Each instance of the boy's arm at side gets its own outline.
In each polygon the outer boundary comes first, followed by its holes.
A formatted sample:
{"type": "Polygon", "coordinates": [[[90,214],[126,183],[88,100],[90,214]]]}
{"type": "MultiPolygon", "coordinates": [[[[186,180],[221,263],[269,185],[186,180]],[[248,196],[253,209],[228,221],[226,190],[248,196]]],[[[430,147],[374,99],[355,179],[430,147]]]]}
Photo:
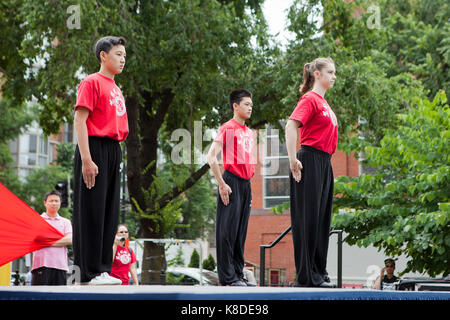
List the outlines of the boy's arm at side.
{"type": "Polygon", "coordinates": [[[229,200],[229,196],[232,192],[231,188],[227,185],[223,179],[218,161],[217,156],[222,150],[222,146],[219,142],[215,141],[212,144],[210,149],[208,153],[207,159],[213,174],[219,186],[219,193],[223,203],[228,206],[229,200]]]}
{"type": "Polygon", "coordinates": [[[207,156],[207,160],[209,164],[213,174],[220,187],[220,186],[225,184],[225,181],[223,180],[218,160],[217,159],[217,155],[221,152],[222,148],[222,145],[218,142],[214,141],[212,144],[207,156]]]}
{"type": "Polygon", "coordinates": [[[77,135],[78,145],[81,157],[82,163],[82,169],[83,179],[86,185],[90,190],[95,184],[95,177],[98,173],[98,168],[96,164],[92,161],[89,145],[88,131],[87,128],[86,121],[89,115],[89,109],[82,107],[78,107],[75,112],[74,123],[74,127],[77,135]]]}

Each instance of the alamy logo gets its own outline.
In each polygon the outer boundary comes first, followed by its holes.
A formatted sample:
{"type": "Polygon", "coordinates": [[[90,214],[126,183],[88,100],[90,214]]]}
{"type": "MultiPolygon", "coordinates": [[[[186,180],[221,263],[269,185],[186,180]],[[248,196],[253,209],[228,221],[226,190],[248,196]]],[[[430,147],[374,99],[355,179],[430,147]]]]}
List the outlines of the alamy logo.
{"type": "Polygon", "coordinates": [[[112,99],[110,99],[110,105],[115,107],[116,109],[116,114],[119,116],[123,116],[126,112],[126,108],[124,100],[120,92],[115,87],[110,93],[112,99]]]}

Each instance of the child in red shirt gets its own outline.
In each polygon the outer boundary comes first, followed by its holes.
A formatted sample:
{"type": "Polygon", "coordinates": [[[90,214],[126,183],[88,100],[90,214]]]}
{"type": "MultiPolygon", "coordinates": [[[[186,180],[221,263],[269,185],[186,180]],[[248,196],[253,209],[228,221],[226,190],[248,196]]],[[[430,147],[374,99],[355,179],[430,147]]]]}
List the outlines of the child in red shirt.
{"type": "Polygon", "coordinates": [[[118,223],[120,199],[120,165],[122,161],[120,142],[125,140],[128,134],[128,123],[124,98],[120,89],[115,83],[114,76],[121,73],[124,67],[126,54],[125,50],[126,40],[122,37],[114,37],[110,36],[99,39],[96,45],[96,56],[101,64],[100,71],[85,78],[78,87],[74,124],[78,142],[75,153],[74,172],[73,241],[74,262],[81,270],[81,282],[93,285],[120,284],[121,280],[108,276],[111,270],[113,258],[112,247],[118,223]]]}
{"type": "Polygon", "coordinates": [[[248,286],[243,277],[244,259],[244,247],[247,231],[248,221],[250,213],[252,196],[251,191],[250,179],[254,174],[254,167],[253,152],[255,144],[254,133],[245,125],[245,120],[251,117],[252,105],[251,93],[245,89],[236,89],[229,95],[229,104],[234,113],[233,118],[221,126],[208,154],[208,161],[212,171],[219,185],[219,192],[217,200],[216,227],[217,265],[219,280],[222,285],[241,286],[248,286]],[[222,153],[224,172],[222,176],[217,157],[218,153],[222,153]]]}
{"type": "Polygon", "coordinates": [[[305,64],[303,73],[304,77],[300,92],[304,94],[300,99],[295,109],[292,113],[286,125],[286,143],[289,159],[291,172],[290,177],[290,199],[291,221],[294,249],[294,254],[297,276],[297,286],[332,287],[326,269],[326,261],[327,257],[332,206],[334,179],[331,164],[331,156],[336,150],[338,134],[338,123],[335,115],[324,98],[326,90],[333,87],[336,78],[334,62],[329,58],[318,58],[310,63],[305,64]],[[299,132],[301,139],[301,148],[296,154],[296,147],[299,132]]]}

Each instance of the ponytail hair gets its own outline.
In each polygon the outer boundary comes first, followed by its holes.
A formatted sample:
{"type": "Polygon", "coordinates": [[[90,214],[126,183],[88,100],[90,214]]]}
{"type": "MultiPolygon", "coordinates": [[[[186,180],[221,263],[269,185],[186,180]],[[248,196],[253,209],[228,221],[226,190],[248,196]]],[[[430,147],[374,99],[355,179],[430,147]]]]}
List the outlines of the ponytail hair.
{"type": "Polygon", "coordinates": [[[334,64],[334,61],[330,58],[317,58],[311,62],[305,64],[303,70],[303,82],[300,86],[299,90],[301,94],[305,94],[307,92],[312,89],[315,80],[314,73],[316,70],[320,71],[326,66],[329,64],[334,64]]]}

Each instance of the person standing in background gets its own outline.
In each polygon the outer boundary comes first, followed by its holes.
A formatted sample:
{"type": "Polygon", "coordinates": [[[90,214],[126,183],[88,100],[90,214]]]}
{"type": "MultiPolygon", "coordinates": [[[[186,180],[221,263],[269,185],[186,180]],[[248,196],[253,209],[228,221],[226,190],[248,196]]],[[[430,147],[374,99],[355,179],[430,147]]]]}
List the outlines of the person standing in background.
{"type": "Polygon", "coordinates": [[[72,244],[72,226],[70,220],[60,216],[58,212],[61,205],[61,195],[58,191],[52,190],[45,194],[44,201],[46,212],[41,215],[47,222],[64,235],[64,237],[57,241],[52,246],[40,249],[33,253],[33,262],[31,270],[31,285],[67,285],[68,259],[68,251],[66,246],[72,244]]]}
{"type": "Polygon", "coordinates": [[[395,267],[395,261],[391,258],[389,258],[385,260],[384,259],[385,267],[381,269],[379,277],[375,280],[375,282],[373,286],[373,289],[382,290],[395,290],[395,283],[399,281],[399,278],[394,275],[395,267]]]}

